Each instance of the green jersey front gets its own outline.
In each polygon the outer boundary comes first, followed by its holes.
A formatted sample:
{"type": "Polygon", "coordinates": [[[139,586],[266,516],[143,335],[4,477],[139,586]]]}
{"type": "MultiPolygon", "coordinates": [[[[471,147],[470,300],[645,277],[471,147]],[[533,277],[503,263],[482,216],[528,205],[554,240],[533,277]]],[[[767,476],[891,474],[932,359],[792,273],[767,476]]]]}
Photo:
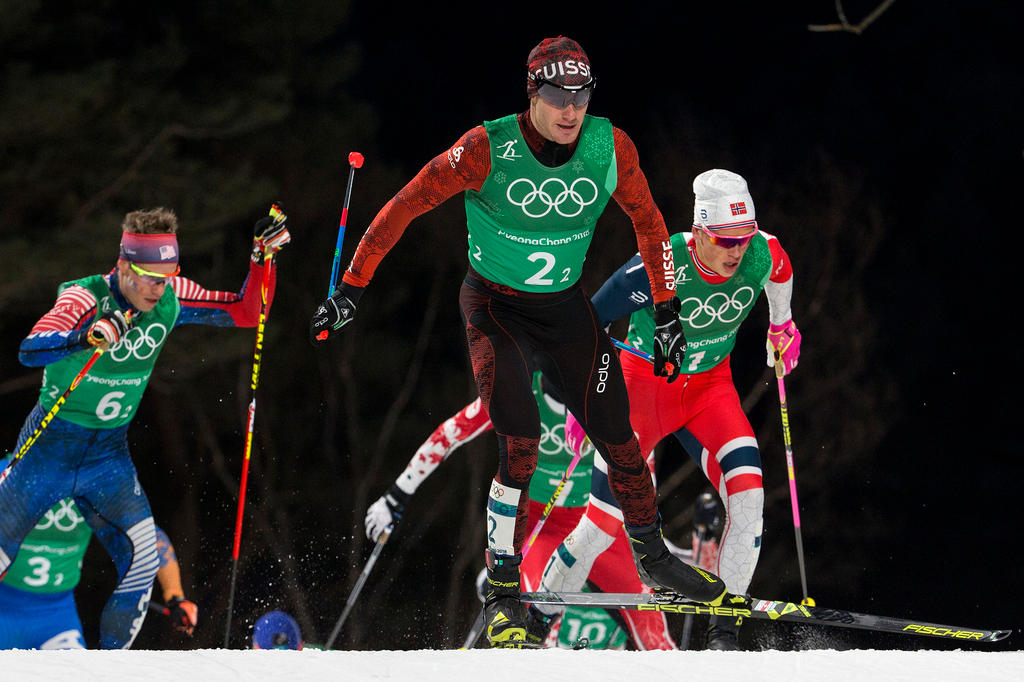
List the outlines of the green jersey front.
{"type": "MultiPolygon", "coordinates": [[[[125,425],[133,418],[151,375],[154,365],[167,337],[177,320],[181,306],[171,286],[167,286],[160,300],[152,311],[135,314],[132,327],[121,340],[102,354],[59,411],[60,418],[84,427],[108,429],[125,425]]],[[[44,410],[50,410],[92,355],[92,348],[83,350],[46,366],[40,391],[40,404],[44,410]]],[[[104,277],[97,275],[61,284],[59,291],[76,284],[87,288],[97,300],[97,316],[120,308],[104,277]]]]}
{"type": "MultiPolygon", "coordinates": [[[[558,644],[561,649],[575,647],[581,638],[586,640],[586,648],[593,650],[619,650],[625,648],[628,638],[627,634],[618,624],[608,611],[601,609],[569,606],[563,613],[558,634],[558,644]]],[[[583,586],[582,591],[589,592],[590,588],[583,586]]]]}
{"type": "MultiPolygon", "coordinates": [[[[680,315],[687,346],[681,371],[689,375],[709,370],[721,362],[734,348],[739,327],[749,314],[771,274],[772,258],[767,238],[761,233],[754,236],[736,272],[724,282],[714,284],[709,283],[698,273],[687,246],[686,233],[671,234],[674,260],[677,265],[675,294],[681,303],[680,315]]],[[[653,353],[652,341],[655,327],[653,307],[647,307],[631,314],[628,335],[629,344],[648,353],[653,353]]]]}
{"type": "Polygon", "coordinates": [[[547,167],[537,161],[525,142],[515,115],[484,123],[490,146],[490,171],[479,191],[467,190],[465,194],[470,265],[485,278],[521,291],[536,292],[555,292],[565,290],[577,282],[598,220],[617,184],[617,173],[612,126],[607,119],[585,115],[575,152],[569,162],[557,167],[547,167]]]}
{"type": "Polygon", "coordinates": [[[92,533],[84,518],[71,499],[60,501],[46,513],[24,539],[16,556],[3,580],[4,584],[22,590],[35,593],[53,593],[71,590],[80,582],[83,558],[92,533]]]}
{"type": "MultiPolygon", "coordinates": [[[[563,475],[574,456],[565,439],[565,407],[546,396],[541,387],[540,372],[534,374],[533,391],[539,408],[542,433],[538,450],[538,464],[529,487],[530,499],[545,504],[549,502],[563,475]]],[[[565,485],[556,504],[565,507],[581,507],[586,505],[589,497],[591,470],[594,455],[592,450],[581,458],[565,485]]]]}

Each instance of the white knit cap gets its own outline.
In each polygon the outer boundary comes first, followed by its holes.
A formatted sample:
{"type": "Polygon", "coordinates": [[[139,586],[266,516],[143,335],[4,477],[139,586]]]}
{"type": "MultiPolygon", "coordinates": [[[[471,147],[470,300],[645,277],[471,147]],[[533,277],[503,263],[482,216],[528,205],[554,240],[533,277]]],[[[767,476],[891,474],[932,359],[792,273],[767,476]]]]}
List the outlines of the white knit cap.
{"type": "Polygon", "coordinates": [[[693,190],[695,195],[694,210],[694,224],[711,229],[723,229],[756,225],[754,204],[743,177],[728,170],[712,169],[699,174],[693,181],[693,190]]]}

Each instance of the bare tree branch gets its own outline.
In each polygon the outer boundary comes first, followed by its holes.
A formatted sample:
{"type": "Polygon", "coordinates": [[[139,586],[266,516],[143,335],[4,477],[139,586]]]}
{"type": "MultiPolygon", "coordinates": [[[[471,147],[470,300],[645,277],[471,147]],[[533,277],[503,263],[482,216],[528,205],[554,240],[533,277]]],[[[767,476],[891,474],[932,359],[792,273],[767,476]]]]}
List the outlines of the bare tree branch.
{"type": "Polygon", "coordinates": [[[814,24],[808,25],[808,30],[814,32],[825,32],[844,31],[853,33],[859,35],[895,2],[895,0],[885,0],[879,5],[864,19],[859,23],[855,25],[850,24],[843,9],[841,0],[835,0],[836,10],[840,23],[826,24],[814,24]]]}
{"type": "Polygon", "coordinates": [[[91,197],[78,209],[72,222],[72,227],[81,227],[89,216],[113,196],[120,192],[128,183],[137,178],[139,169],[168,141],[174,137],[193,140],[226,138],[254,129],[259,126],[259,121],[247,121],[237,125],[225,128],[195,128],[176,123],[167,125],[155,135],[139,153],[128,167],[112,182],[91,197]]]}
{"type": "Polygon", "coordinates": [[[40,371],[34,371],[27,374],[0,382],[0,396],[12,393],[17,393],[31,388],[40,384],[40,371]]]}

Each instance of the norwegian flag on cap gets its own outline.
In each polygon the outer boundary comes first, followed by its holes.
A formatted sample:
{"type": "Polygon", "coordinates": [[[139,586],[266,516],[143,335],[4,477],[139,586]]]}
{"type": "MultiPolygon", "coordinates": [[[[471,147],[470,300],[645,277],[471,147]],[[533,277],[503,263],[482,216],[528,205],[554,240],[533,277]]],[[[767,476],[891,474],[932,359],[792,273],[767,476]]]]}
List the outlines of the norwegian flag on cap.
{"type": "Polygon", "coordinates": [[[713,229],[723,229],[756,224],[755,204],[748,190],[745,179],[734,172],[722,169],[712,169],[701,173],[693,180],[694,200],[694,224],[713,229]]]}

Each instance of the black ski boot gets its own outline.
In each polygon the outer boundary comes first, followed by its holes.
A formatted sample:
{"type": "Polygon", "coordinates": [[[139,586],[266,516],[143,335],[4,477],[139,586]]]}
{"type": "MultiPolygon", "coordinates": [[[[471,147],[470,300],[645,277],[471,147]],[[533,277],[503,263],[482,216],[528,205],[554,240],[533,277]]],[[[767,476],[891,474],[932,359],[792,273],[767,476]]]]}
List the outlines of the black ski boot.
{"type": "Polygon", "coordinates": [[[532,603],[527,609],[526,628],[526,639],[527,643],[533,646],[543,646],[547,639],[555,620],[555,616],[548,616],[535,607],[532,603]]]}
{"type": "Polygon", "coordinates": [[[718,606],[728,594],[724,582],[718,576],[685,563],[670,553],[665,544],[662,534],[660,520],[649,526],[637,528],[626,527],[634,560],[641,580],[656,591],[671,590],[691,600],[718,606]]]}
{"type": "Polygon", "coordinates": [[[487,575],[485,587],[484,619],[488,641],[492,647],[521,647],[526,640],[526,616],[524,607],[520,600],[520,571],[521,555],[509,556],[487,551],[487,575]]]}
{"type": "Polygon", "coordinates": [[[711,616],[709,620],[710,624],[706,634],[706,649],[711,650],[734,651],[740,650],[738,635],[743,616],[729,617],[711,616]]]}

